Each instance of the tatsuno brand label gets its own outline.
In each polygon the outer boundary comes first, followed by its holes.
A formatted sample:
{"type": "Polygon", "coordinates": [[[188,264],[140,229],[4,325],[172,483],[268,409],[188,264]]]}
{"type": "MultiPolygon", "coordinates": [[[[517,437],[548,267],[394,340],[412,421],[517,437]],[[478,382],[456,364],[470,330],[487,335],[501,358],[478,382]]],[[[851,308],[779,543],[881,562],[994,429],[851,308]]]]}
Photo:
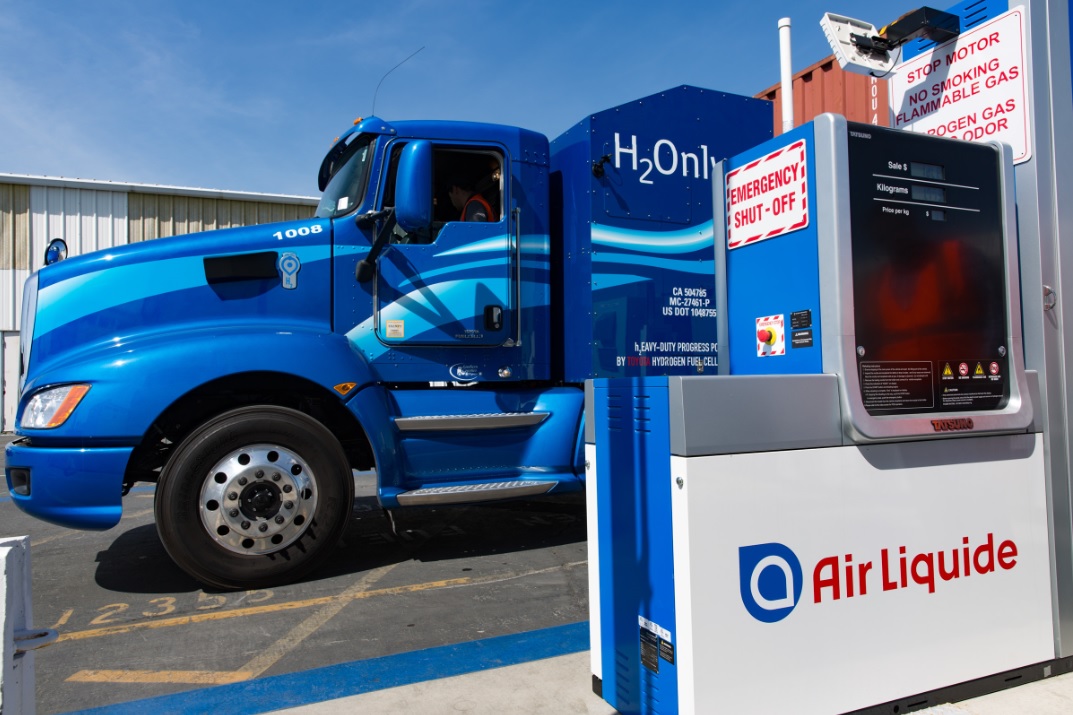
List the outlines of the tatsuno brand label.
{"type": "Polygon", "coordinates": [[[954,418],[952,419],[937,419],[931,420],[935,432],[955,431],[974,430],[974,421],[970,418],[954,418]]]}
{"type": "Polygon", "coordinates": [[[903,545],[887,547],[868,555],[848,553],[826,556],[817,560],[805,571],[798,556],[786,545],[775,543],[739,547],[739,569],[741,597],[746,610],[758,621],[772,623],[783,620],[804,600],[818,606],[827,606],[849,598],[874,597],[894,597],[898,591],[920,588],[933,595],[948,582],[971,577],[987,577],[1016,568],[1018,561],[1018,547],[1012,539],[1000,539],[990,532],[983,538],[962,537],[960,543],[941,545],[935,550],[915,550],[903,545]]]}

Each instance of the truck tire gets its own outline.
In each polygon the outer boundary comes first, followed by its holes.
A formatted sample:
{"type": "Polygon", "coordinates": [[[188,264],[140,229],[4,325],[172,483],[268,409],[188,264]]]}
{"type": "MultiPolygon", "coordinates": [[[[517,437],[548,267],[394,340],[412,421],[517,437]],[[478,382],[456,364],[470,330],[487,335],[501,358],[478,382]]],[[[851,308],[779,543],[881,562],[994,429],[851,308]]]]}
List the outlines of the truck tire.
{"type": "Polygon", "coordinates": [[[317,566],[337,544],[352,510],[354,491],[351,469],[336,437],[317,421],[297,410],[268,405],[235,409],[206,422],[183,441],[162,470],[156,491],[155,513],[158,532],[165,549],[178,566],[204,584],[221,589],[250,589],[278,585],[299,579],[317,566]]]}

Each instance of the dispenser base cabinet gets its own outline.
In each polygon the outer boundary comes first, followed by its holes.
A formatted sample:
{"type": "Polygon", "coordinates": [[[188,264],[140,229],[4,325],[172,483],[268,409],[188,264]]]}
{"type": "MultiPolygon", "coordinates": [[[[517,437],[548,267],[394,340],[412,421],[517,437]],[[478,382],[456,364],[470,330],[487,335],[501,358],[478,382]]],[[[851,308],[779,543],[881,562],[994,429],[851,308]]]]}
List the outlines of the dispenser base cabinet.
{"type": "Polygon", "coordinates": [[[606,700],[623,712],[670,713],[842,713],[1054,658],[1042,436],[1033,434],[686,457],[656,452],[662,437],[650,431],[621,454],[600,454],[590,446],[592,460],[610,459],[614,469],[591,463],[598,495],[595,622],[593,664],[606,700]]]}

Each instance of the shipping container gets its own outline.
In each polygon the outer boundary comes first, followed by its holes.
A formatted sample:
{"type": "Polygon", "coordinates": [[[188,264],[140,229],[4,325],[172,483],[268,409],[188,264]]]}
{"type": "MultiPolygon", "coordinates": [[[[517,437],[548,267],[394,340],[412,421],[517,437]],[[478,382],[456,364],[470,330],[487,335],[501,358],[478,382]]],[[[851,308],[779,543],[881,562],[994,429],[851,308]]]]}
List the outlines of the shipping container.
{"type": "MultiPolygon", "coordinates": [[[[795,125],[800,125],[825,112],[841,114],[851,121],[886,126],[890,125],[887,80],[843,71],[834,57],[830,56],[795,74],[792,85],[795,125]]],[[[782,133],[782,118],[781,85],[777,84],[754,96],[773,102],[775,135],[782,133]]]]}

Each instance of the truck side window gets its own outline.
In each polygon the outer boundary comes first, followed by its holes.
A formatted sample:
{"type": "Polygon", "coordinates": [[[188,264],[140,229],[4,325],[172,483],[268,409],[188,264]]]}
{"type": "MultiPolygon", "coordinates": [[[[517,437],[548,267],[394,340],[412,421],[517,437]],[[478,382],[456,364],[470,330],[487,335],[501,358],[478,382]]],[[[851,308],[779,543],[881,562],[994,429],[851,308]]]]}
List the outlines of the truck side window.
{"type": "MultiPolygon", "coordinates": [[[[397,244],[432,243],[445,223],[461,221],[468,202],[470,214],[483,214],[490,223],[502,221],[503,189],[503,155],[499,151],[482,148],[465,149],[454,147],[436,146],[433,155],[433,221],[429,229],[407,232],[396,226],[391,241],[397,244]],[[464,183],[463,189],[469,193],[462,205],[456,206],[458,193],[452,202],[451,184],[464,183]],[[477,201],[479,207],[471,204],[477,201]]],[[[397,142],[391,148],[384,189],[383,206],[393,206],[398,162],[405,142],[397,142]]]]}
{"type": "Polygon", "coordinates": [[[502,174],[503,162],[501,153],[493,150],[443,148],[434,153],[434,174],[436,203],[434,211],[435,220],[445,222],[465,220],[466,215],[471,220],[501,221],[502,215],[502,174]]]}

